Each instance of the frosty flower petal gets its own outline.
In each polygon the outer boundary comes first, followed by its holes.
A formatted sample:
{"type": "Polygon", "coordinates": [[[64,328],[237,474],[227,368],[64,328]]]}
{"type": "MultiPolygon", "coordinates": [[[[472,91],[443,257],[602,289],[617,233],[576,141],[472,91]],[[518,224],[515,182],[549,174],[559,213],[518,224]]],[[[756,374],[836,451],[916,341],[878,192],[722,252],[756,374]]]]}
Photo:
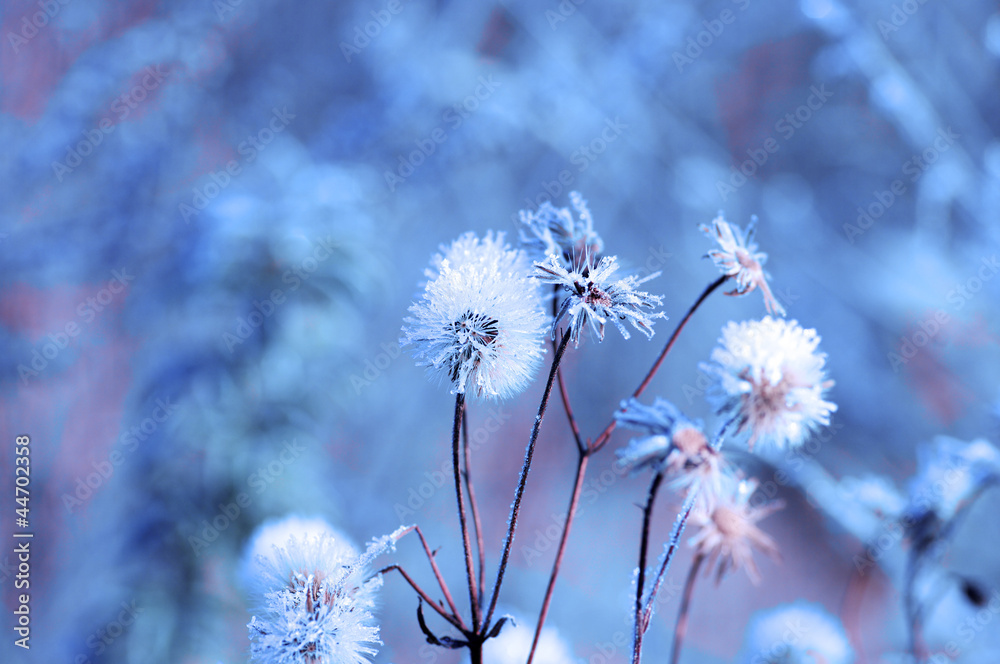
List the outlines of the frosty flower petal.
{"type": "Polygon", "coordinates": [[[379,630],[371,613],[375,602],[375,592],[381,587],[382,577],[366,578],[368,562],[375,556],[392,547],[400,531],[374,541],[365,553],[359,555],[352,545],[335,531],[310,528],[305,535],[291,534],[283,541],[273,539],[294,529],[294,523],[266,524],[251,546],[252,551],[271,540],[270,554],[256,556],[256,573],[262,594],[257,600],[253,617],[248,626],[251,643],[251,661],[266,664],[329,662],[352,664],[366,664],[377,652],[375,646],[380,645],[379,630]]]}
{"type": "Polygon", "coordinates": [[[715,568],[717,583],[730,570],[737,570],[745,566],[749,578],[756,586],[760,578],[752,553],[752,548],[756,548],[773,557],[777,557],[777,548],[772,539],[756,526],[759,521],[784,506],[779,501],[760,506],[751,506],[749,502],[758,485],[755,480],[732,481],[719,497],[717,502],[710,510],[697,508],[691,512],[691,524],[700,528],[699,532],[691,538],[689,544],[706,559],[706,574],[710,574],[715,568]]]}
{"type": "Polygon", "coordinates": [[[621,321],[627,321],[649,338],[653,336],[652,324],[654,318],[666,318],[662,312],[653,314],[646,311],[662,304],[662,297],[637,290],[637,286],[655,277],[658,273],[639,279],[633,275],[615,281],[611,281],[611,275],[619,269],[617,258],[604,256],[595,267],[589,259],[569,271],[556,256],[550,255],[546,261],[535,263],[537,280],[542,282],[562,286],[563,301],[553,322],[552,332],[554,337],[556,327],[563,318],[567,317],[572,340],[578,345],[582,330],[589,325],[593,332],[602,341],[604,337],[604,327],[608,320],[614,323],[625,339],[630,338],[630,334],[621,321]]]}
{"type": "Polygon", "coordinates": [[[761,268],[767,259],[767,253],[757,252],[757,245],[753,240],[756,228],[757,218],[753,217],[745,232],[726,222],[720,214],[709,226],[702,224],[699,229],[718,243],[720,248],[711,250],[706,254],[724,274],[734,278],[737,286],[726,294],[735,296],[746,294],[759,287],[763,295],[767,311],[772,314],[785,315],[785,311],[781,304],[774,298],[767,281],[769,275],[761,268]]]}
{"type": "Polygon", "coordinates": [[[821,605],[800,601],[759,612],[753,617],[747,630],[739,664],[848,664],[854,663],[854,655],[843,626],[838,618],[826,611],[821,605]]]}
{"type": "Polygon", "coordinates": [[[489,398],[507,398],[525,389],[540,363],[544,352],[543,337],[547,321],[537,282],[527,275],[528,263],[522,252],[510,250],[503,242],[503,234],[488,234],[483,241],[467,233],[434,258],[427,275],[430,279],[421,298],[408,309],[414,315],[405,319],[402,344],[412,344],[419,365],[429,366],[431,373],[449,381],[454,392],[489,398]]]}
{"type": "Polygon", "coordinates": [[[596,259],[603,250],[603,241],[593,228],[593,220],[585,200],[576,192],[570,192],[571,202],[579,217],[575,220],[572,213],[568,208],[556,208],[548,201],[543,202],[535,212],[521,210],[519,214],[520,225],[519,234],[521,246],[538,259],[552,255],[559,257],[565,266],[570,267],[577,261],[589,256],[596,259]]]}
{"type": "Polygon", "coordinates": [[[687,491],[697,487],[702,490],[698,497],[702,507],[710,510],[722,488],[722,480],[726,465],[720,453],[711,445],[703,432],[702,422],[689,420],[678,408],[668,401],[657,398],[652,406],[647,406],[633,398],[623,402],[615,417],[619,424],[649,433],[649,435],[632,439],[626,447],[615,451],[620,460],[634,471],[650,466],[654,472],[666,472],[671,478],[669,486],[676,491],[687,491]]]}
{"type": "Polygon", "coordinates": [[[748,432],[750,451],[758,440],[780,448],[796,447],[802,444],[810,433],[821,425],[829,425],[829,415],[837,409],[836,404],[825,400],[823,395],[834,383],[824,377],[825,354],[816,352],[820,339],[815,330],[801,328],[797,322],[766,317],[760,321],[730,322],[723,328],[719,346],[713,350],[710,363],[702,363],[699,368],[715,380],[707,394],[719,415],[736,420],[737,433],[748,432]]]}

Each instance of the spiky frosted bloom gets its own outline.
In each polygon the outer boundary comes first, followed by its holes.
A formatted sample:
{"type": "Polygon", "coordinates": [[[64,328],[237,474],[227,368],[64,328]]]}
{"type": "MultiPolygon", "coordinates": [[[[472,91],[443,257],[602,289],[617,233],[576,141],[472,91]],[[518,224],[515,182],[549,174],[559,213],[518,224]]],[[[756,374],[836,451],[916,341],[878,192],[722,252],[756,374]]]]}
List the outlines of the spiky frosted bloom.
{"type": "Polygon", "coordinates": [[[519,232],[520,244],[533,256],[540,259],[552,255],[558,256],[565,266],[570,267],[578,260],[590,255],[596,260],[603,251],[603,241],[593,228],[593,219],[585,201],[579,193],[574,191],[569,194],[571,203],[578,215],[576,219],[568,208],[556,208],[548,201],[543,202],[534,213],[525,209],[519,212],[520,227],[519,232]]]}
{"type": "Polygon", "coordinates": [[[605,324],[610,319],[626,339],[630,339],[630,334],[621,321],[627,321],[649,338],[653,336],[653,318],[665,318],[664,312],[651,313],[652,308],[662,305],[662,297],[638,290],[639,285],[659,275],[655,273],[641,279],[633,275],[613,281],[612,276],[619,268],[616,257],[603,256],[595,267],[589,257],[568,271],[556,256],[551,255],[544,261],[535,263],[536,277],[541,282],[561,286],[563,301],[553,321],[552,332],[553,336],[560,321],[567,316],[572,341],[578,346],[581,332],[588,325],[599,339],[603,341],[605,324]]]}
{"type": "Polygon", "coordinates": [[[372,613],[375,603],[375,594],[382,584],[382,577],[366,578],[371,560],[394,546],[405,529],[375,540],[362,555],[335,530],[311,529],[305,534],[289,534],[284,541],[274,539],[290,531],[294,524],[267,524],[250,547],[256,548],[271,540],[271,553],[255,556],[257,587],[253,617],[247,626],[251,642],[251,661],[266,664],[364,664],[378,652],[375,646],[381,644],[372,613]]]}
{"type": "Polygon", "coordinates": [[[703,422],[690,420],[671,402],[657,397],[650,407],[633,398],[623,401],[615,417],[620,425],[644,432],[648,435],[631,439],[626,447],[616,450],[616,454],[623,464],[635,471],[648,467],[655,472],[665,472],[671,479],[669,486],[675,490],[686,491],[696,487],[700,489],[699,498],[707,508],[711,507],[722,488],[725,462],[721,455],[709,442],[703,431],[703,422]]]}
{"type": "Polygon", "coordinates": [[[757,488],[757,481],[731,478],[724,486],[710,510],[698,505],[691,512],[690,523],[699,530],[688,542],[699,555],[705,556],[706,576],[715,568],[717,584],[728,571],[745,568],[748,576],[755,585],[759,583],[760,576],[752,555],[752,549],[756,548],[773,557],[777,557],[777,545],[755,524],[783,506],[782,502],[776,501],[761,505],[752,505],[750,500],[757,488]]]}
{"type": "Polygon", "coordinates": [[[528,275],[529,264],[522,251],[512,251],[503,241],[503,234],[488,234],[483,240],[468,232],[432,259],[432,268],[427,270],[428,282],[420,299],[409,308],[413,316],[405,318],[401,343],[413,345],[418,364],[429,367],[430,373],[451,384],[453,393],[489,398],[508,398],[525,389],[536,372],[545,351],[543,339],[547,320],[537,282],[528,275]]]}
{"type": "Polygon", "coordinates": [[[909,483],[908,522],[914,524],[915,532],[911,533],[918,541],[936,537],[938,529],[948,524],[965,505],[984,488],[1000,481],[1000,450],[984,439],[967,442],[946,436],[937,436],[931,444],[918,447],[918,471],[909,483]]]}
{"type": "Polygon", "coordinates": [[[767,311],[772,314],[786,315],[783,306],[774,298],[767,281],[769,276],[762,268],[767,259],[767,253],[758,252],[754,237],[756,231],[757,217],[753,216],[745,231],[725,221],[721,214],[708,225],[700,224],[699,229],[718,243],[719,248],[711,250],[706,254],[724,274],[734,278],[737,287],[725,294],[733,296],[742,296],[758,288],[762,291],[767,311]]]}
{"type": "Polygon", "coordinates": [[[758,612],[752,617],[745,635],[744,644],[738,664],[847,664],[851,664],[856,660],[841,621],[820,605],[799,600],[793,603],[758,612]]]}
{"type": "Polygon", "coordinates": [[[824,366],[826,355],[816,351],[821,337],[812,329],[803,329],[795,320],[774,319],[768,316],[759,321],[730,322],[723,328],[718,347],[713,350],[710,363],[701,363],[699,368],[715,380],[706,394],[718,414],[728,419],[735,419],[738,434],[747,433],[750,451],[758,441],[781,448],[800,446],[819,425],[828,425],[830,416],[838,407],[824,398],[825,392],[835,383],[825,378],[824,366]]]}
{"type": "MultiPolygon", "coordinates": [[[[282,552],[293,538],[298,542],[323,540],[327,547],[339,548],[339,555],[346,558],[357,557],[357,552],[349,537],[333,527],[322,517],[304,517],[297,515],[290,515],[281,518],[268,520],[258,526],[245,548],[241,564],[241,575],[248,590],[255,592],[262,596],[273,588],[275,582],[268,570],[277,570],[282,579],[296,571],[291,566],[283,567],[288,561],[282,552]]],[[[310,561],[308,565],[315,565],[320,561],[310,561]]]]}

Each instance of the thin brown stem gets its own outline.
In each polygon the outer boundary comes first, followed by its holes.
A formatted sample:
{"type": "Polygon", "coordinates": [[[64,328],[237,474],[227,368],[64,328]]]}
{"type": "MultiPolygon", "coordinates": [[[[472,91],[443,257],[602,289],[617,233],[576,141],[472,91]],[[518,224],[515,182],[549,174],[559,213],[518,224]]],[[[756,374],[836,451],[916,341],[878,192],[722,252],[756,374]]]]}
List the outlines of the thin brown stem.
{"type": "MultiPolygon", "coordinates": [[[[570,403],[568,393],[563,379],[561,367],[557,372],[557,378],[560,396],[568,421],[569,425],[579,452],[583,454],[587,451],[583,440],[570,403]]],[[[554,318],[557,315],[559,303],[558,294],[561,286],[555,285],[552,304],[552,314],[554,318]]],[[[557,347],[556,342],[552,338],[552,346],[554,352],[557,347]]]]}
{"type": "Polygon", "coordinates": [[[680,539],[691,511],[693,509],[698,492],[697,485],[690,491],[676,519],[658,570],[641,612],[641,616],[637,614],[635,638],[632,663],[636,664],[640,663],[643,637],[652,615],[654,604],[657,595],[666,573],[679,545],[680,539]]]}
{"type": "Polygon", "coordinates": [[[452,442],[453,470],[464,553],[473,623],[473,631],[478,631],[480,624],[480,610],[475,581],[471,547],[466,516],[466,510],[462,486],[459,454],[461,425],[464,411],[464,393],[459,392],[456,396],[452,442]]]}
{"type": "Polygon", "coordinates": [[[419,526],[413,526],[420,540],[432,568],[433,572],[452,613],[458,621],[459,625],[463,630],[466,629],[463,621],[458,611],[448,587],[442,575],[436,562],[435,557],[430,549],[426,540],[419,526]]]}
{"type": "Polygon", "coordinates": [[[463,415],[463,446],[465,469],[464,476],[472,515],[478,553],[478,595],[481,606],[485,593],[484,560],[484,544],[481,520],[471,475],[471,452],[469,442],[467,411],[463,415]]]}
{"type": "Polygon", "coordinates": [[[670,664],[678,664],[683,641],[685,636],[688,622],[690,604],[697,575],[705,558],[703,554],[697,554],[694,558],[686,580],[675,626],[673,643],[670,664]]]}
{"type": "Polygon", "coordinates": [[[467,631],[459,619],[455,616],[450,615],[445,612],[440,602],[435,602],[400,566],[394,564],[378,570],[377,574],[383,574],[393,570],[398,571],[423,600],[448,622],[464,633],[467,631]]]}
{"type": "Polygon", "coordinates": [[[589,455],[581,453],[578,459],[577,471],[562,534],[538,620],[527,662],[527,664],[531,664],[536,650],[552,598],[556,581],[567,543],[571,526],[577,510],[583,482],[589,460],[589,455]]]}
{"type": "Polygon", "coordinates": [[[486,618],[483,622],[483,633],[488,633],[491,618],[495,610],[513,542],[521,502],[524,492],[534,450],[544,415],[561,359],[564,354],[570,339],[570,333],[564,331],[561,341],[555,353],[545,388],[538,409],[520,475],[514,501],[512,505],[504,547],[486,618]]]}
{"type": "MultiPolygon", "coordinates": [[[[634,398],[639,397],[645,390],[659,369],[665,358],[672,348],[679,335],[695,312],[708,297],[730,277],[722,275],[704,290],[679,323],[644,379],[632,394],[634,398]]],[[[589,449],[595,451],[606,444],[617,425],[617,420],[614,417],[597,438],[591,443],[589,449]]]]}
{"type": "Polygon", "coordinates": [[[643,522],[641,537],[634,607],[635,648],[633,661],[637,661],[641,646],[642,637],[645,630],[642,619],[642,600],[645,587],[645,574],[651,526],[652,511],[656,496],[663,480],[663,472],[657,472],[652,479],[643,511],[643,522]]]}

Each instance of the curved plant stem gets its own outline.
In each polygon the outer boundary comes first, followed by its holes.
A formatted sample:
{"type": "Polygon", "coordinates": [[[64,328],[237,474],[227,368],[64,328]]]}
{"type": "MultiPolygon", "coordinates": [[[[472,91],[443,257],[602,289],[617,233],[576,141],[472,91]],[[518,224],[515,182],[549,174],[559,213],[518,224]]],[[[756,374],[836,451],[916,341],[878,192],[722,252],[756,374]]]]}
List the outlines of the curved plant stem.
{"type": "Polygon", "coordinates": [[[484,559],[484,545],[481,521],[473,483],[471,477],[471,453],[468,436],[468,419],[467,411],[463,415],[463,446],[465,470],[464,475],[472,515],[478,553],[478,595],[480,607],[485,594],[484,559]]]}
{"type": "MultiPolygon", "coordinates": [[[[578,451],[582,454],[586,452],[585,446],[569,400],[568,392],[565,386],[561,368],[557,372],[557,380],[561,399],[578,451]]],[[[559,303],[558,294],[561,286],[555,285],[552,304],[552,312],[553,318],[557,315],[559,303]]],[[[557,350],[557,345],[553,338],[552,343],[553,352],[557,350]]]]}
{"type": "Polygon", "coordinates": [[[418,526],[413,526],[420,540],[439,586],[450,609],[464,631],[465,626],[458,611],[448,587],[442,576],[439,568],[436,562],[434,555],[430,549],[422,532],[418,526]]]}
{"type": "Polygon", "coordinates": [[[675,626],[673,643],[670,664],[678,664],[682,645],[686,632],[691,599],[696,578],[705,557],[698,553],[694,558],[686,580],[675,626]]]}
{"type": "Polygon", "coordinates": [[[561,359],[565,352],[570,338],[569,333],[564,331],[562,338],[554,356],[545,388],[538,409],[520,475],[514,501],[512,505],[504,547],[486,618],[481,624],[483,633],[488,632],[491,618],[495,610],[513,542],[521,502],[524,492],[534,450],[544,415],[561,359]]]}
{"type": "Polygon", "coordinates": [[[480,612],[474,577],[474,572],[464,496],[462,489],[462,484],[459,455],[461,426],[464,412],[464,393],[457,393],[456,398],[452,442],[453,470],[464,553],[469,591],[470,601],[473,618],[473,630],[478,631],[480,624],[480,612]]]}
{"type": "MultiPolygon", "coordinates": [[[[643,393],[659,369],[665,358],[672,348],[680,333],[694,313],[707,298],[728,279],[729,275],[723,275],[707,286],[679,323],[644,379],[632,394],[636,399],[643,393]]],[[[617,420],[612,417],[612,420],[596,439],[589,445],[589,449],[595,451],[607,443],[617,424],[617,420]]]]}
{"type": "Polygon", "coordinates": [[[433,601],[427,593],[398,565],[394,564],[381,569],[376,572],[376,575],[385,573],[393,570],[398,571],[423,600],[448,622],[464,633],[467,632],[459,617],[447,614],[439,603],[433,601]]]}
{"type": "Polygon", "coordinates": [[[527,664],[531,664],[538,644],[551,601],[555,585],[568,539],[571,525],[577,510],[582,487],[583,481],[589,461],[589,454],[580,454],[578,459],[577,470],[568,510],[555,560],[551,571],[547,588],[537,623],[527,664]]]}

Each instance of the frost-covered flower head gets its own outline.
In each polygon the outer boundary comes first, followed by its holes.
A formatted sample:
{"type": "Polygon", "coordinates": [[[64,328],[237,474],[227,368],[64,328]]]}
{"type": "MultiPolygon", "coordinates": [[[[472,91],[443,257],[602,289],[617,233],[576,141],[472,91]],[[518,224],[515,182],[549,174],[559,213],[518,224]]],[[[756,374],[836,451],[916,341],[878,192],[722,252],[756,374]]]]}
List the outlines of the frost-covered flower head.
{"type": "Polygon", "coordinates": [[[553,338],[557,326],[562,319],[568,316],[571,339],[578,345],[581,332],[588,324],[599,339],[603,341],[605,324],[610,319],[626,339],[630,339],[630,334],[621,321],[627,321],[649,338],[653,336],[653,318],[665,318],[664,312],[650,313],[651,309],[662,304],[663,298],[637,289],[639,285],[659,275],[658,271],[639,280],[635,275],[612,281],[612,276],[619,268],[616,257],[603,256],[595,267],[590,257],[568,270],[556,256],[551,255],[544,262],[535,262],[536,278],[542,282],[562,286],[563,301],[552,323],[553,338]]]}
{"type": "Polygon", "coordinates": [[[752,555],[752,548],[756,548],[773,557],[777,557],[778,551],[774,541],[756,526],[758,522],[783,507],[783,502],[775,501],[761,505],[751,505],[750,500],[757,488],[757,480],[730,479],[710,510],[698,505],[692,510],[690,520],[700,530],[688,541],[698,554],[705,556],[707,576],[715,568],[717,584],[729,570],[746,569],[748,577],[755,585],[759,583],[760,576],[752,555]]]}
{"type": "MultiPolygon", "coordinates": [[[[358,555],[348,536],[337,530],[321,517],[304,517],[296,515],[290,515],[285,517],[266,521],[257,528],[246,546],[241,563],[241,576],[248,590],[262,595],[273,589],[275,581],[270,575],[273,570],[283,579],[296,572],[284,552],[292,540],[298,543],[323,541],[325,547],[338,549],[335,557],[352,558],[358,555]]],[[[305,547],[295,547],[298,554],[318,553],[317,548],[305,547]]],[[[299,561],[298,566],[316,566],[321,560],[299,561]]],[[[326,551],[325,555],[330,555],[332,551],[326,551]]]]}
{"type": "Polygon", "coordinates": [[[838,409],[835,404],[824,399],[825,392],[834,384],[825,378],[824,366],[826,355],[817,351],[820,338],[814,329],[802,329],[797,322],[768,317],[758,321],[730,322],[723,328],[718,347],[713,350],[710,363],[702,363],[699,368],[715,380],[707,395],[717,413],[736,422],[738,434],[748,432],[750,451],[758,440],[780,448],[800,446],[819,425],[828,425],[830,414],[838,409]]]}
{"type": "Polygon", "coordinates": [[[597,261],[603,250],[603,241],[593,228],[593,219],[585,201],[579,193],[574,191],[569,194],[571,203],[579,218],[574,218],[573,214],[568,208],[556,208],[548,201],[543,202],[536,211],[520,210],[519,215],[520,224],[519,235],[521,245],[533,256],[539,259],[552,255],[557,256],[567,268],[588,256],[597,261]]]}
{"type": "Polygon", "coordinates": [[[946,524],[953,520],[959,511],[984,488],[1000,481],[1000,450],[984,439],[967,442],[946,436],[937,436],[931,445],[924,445],[918,448],[918,470],[910,483],[908,511],[911,522],[929,527],[946,524]]]}
{"type": "Polygon", "coordinates": [[[429,279],[421,298],[408,309],[413,315],[404,320],[402,345],[412,344],[418,364],[429,367],[430,373],[451,383],[453,392],[487,398],[508,398],[527,388],[545,352],[543,340],[548,318],[543,310],[543,301],[536,281],[528,275],[529,265],[523,252],[511,250],[503,241],[505,235],[488,233],[483,240],[468,232],[432,259],[432,267],[425,272],[429,279]]]}
{"type": "Polygon", "coordinates": [[[740,664],[853,664],[855,657],[844,629],[839,619],[828,612],[820,605],[799,600],[793,603],[758,612],[753,617],[746,632],[743,648],[739,660],[740,664]]]}
{"type": "Polygon", "coordinates": [[[251,543],[251,550],[262,548],[270,542],[270,553],[255,556],[256,591],[253,617],[248,626],[251,643],[251,661],[263,664],[364,664],[377,652],[376,645],[380,645],[379,628],[374,622],[375,593],[382,585],[382,577],[366,578],[371,560],[393,547],[405,528],[373,541],[362,555],[352,544],[332,528],[324,529],[313,522],[303,534],[294,534],[295,521],[287,523],[265,524],[251,543]]]}
{"type": "Polygon", "coordinates": [[[672,479],[671,488],[685,491],[697,486],[702,489],[699,497],[709,509],[723,487],[723,477],[727,465],[721,455],[704,434],[702,421],[691,421],[671,402],[657,397],[651,406],[644,405],[635,398],[623,401],[615,417],[620,425],[647,433],[648,435],[631,439],[626,447],[615,451],[621,461],[634,472],[647,467],[656,472],[666,472],[672,479]]]}
{"type": "Polygon", "coordinates": [[[785,311],[781,304],[774,298],[767,281],[769,275],[761,268],[767,259],[767,253],[757,252],[757,245],[754,241],[757,221],[757,216],[752,217],[750,223],[745,231],[725,221],[721,214],[712,221],[710,226],[702,224],[699,229],[718,243],[720,248],[711,250],[706,254],[723,273],[735,279],[736,287],[725,294],[733,296],[742,296],[759,287],[763,295],[766,308],[769,313],[785,316],[785,311]]]}

